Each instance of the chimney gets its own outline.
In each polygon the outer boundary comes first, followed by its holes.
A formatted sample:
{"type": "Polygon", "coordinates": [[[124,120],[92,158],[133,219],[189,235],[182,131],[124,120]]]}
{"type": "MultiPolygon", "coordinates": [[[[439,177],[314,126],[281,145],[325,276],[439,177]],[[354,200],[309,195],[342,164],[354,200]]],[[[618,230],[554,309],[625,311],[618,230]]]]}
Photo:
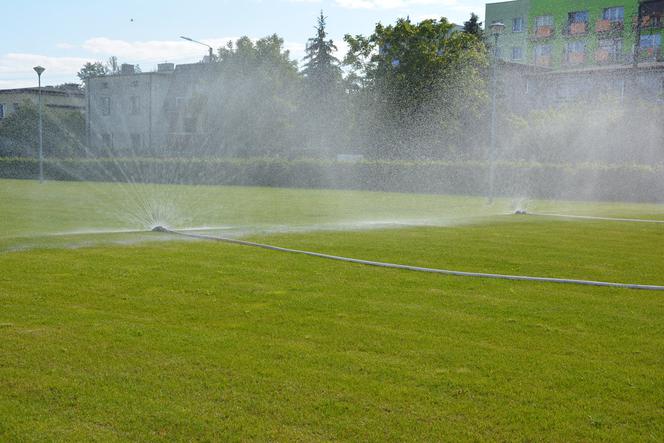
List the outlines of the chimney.
{"type": "Polygon", "coordinates": [[[172,63],[160,63],[162,64],[158,64],[157,71],[157,72],[162,73],[166,73],[173,72],[175,68],[174,64],[172,63]]]}
{"type": "Polygon", "coordinates": [[[125,75],[134,74],[135,72],[135,70],[134,65],[130,64],[122,64],[121,67],[121,71],[120,69],[121,74],[125,75]]]}

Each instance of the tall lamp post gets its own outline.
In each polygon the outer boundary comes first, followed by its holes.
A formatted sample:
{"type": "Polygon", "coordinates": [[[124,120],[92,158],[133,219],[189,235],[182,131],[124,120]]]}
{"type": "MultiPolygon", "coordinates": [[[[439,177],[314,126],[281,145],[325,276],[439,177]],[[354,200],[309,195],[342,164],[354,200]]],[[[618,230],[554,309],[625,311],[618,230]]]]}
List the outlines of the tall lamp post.
{"type": "Polygon", "coordinates": [[[205,46],[209,48],[209,63],[212,63],[214,57],[213,52],[214,50],[212,46],[206,44],[188,37],[184,36],[180,36],[181,39],[195,43],[205,46]]]}
{"type": "Polygon", "coordinates": [[[492,205],[494,197],[496,150],[496,127],[497,97],[497,77],[498,51],[498,44],[499,38],[506,26],[500,22],[495,22],[490,25],[491,34],[494,38],[493,57],[492,80],[492,101],[491,118],[490,141],[490,146],[489,185],[488,203],[492,205]]]}
{"type": "Polygon", "coordinates": [[[42,184],[44,180],[43,167],[43,138],[42,115],[42,100],[41,77],[42,74],[46,69],[40,66],[33,67],[38,76],[38,122],[39,155],[39,180],[42,184]]]}

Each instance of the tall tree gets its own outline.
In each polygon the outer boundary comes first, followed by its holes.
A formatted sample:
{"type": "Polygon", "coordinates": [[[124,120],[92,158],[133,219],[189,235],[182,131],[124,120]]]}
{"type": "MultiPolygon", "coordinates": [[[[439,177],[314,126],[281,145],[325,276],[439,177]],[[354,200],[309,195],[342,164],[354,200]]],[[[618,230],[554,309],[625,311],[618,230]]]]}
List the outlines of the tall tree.
{"type": "Polygon", "coordinates": [[[222,154],[227,155],[254,156],[286,152],[298,141],[292,125],[296,122],[297,100],[300,87],[296,61],[290,60],[290,52],[284,48],[284,40],[275,34],[255,41],[246,36],[218,50],[218,62],[206,66],[213,77],[210,91],[206,96],[206,126],[210,128],[210,135],[204,148],[212,155],[222,154]]]}
{"type": "Polygon", "coordinates": [[[326,18],[322,10],[315,28],[317,34],[309,39],[306,47],[305,64],[302,71],[305,81],[305,95],[302,109],[303,115],[300,119],[304,126],[306,141],[310,148],[314,148],[319,152],[311,152],[312,155],[330,156],[339,144],[343,142],[339,136],[343,117],[343,100],[342,73],[339,60],[333,55],[337,48],[332,39],[328,39],[326,27],[326,18]]]}
{"type": "Polygon", "coordinates": [[[341,79],[341,74],[340,61],[332,54],[338,50],[332,39],[327,40],[326,21],[323,11],[321,11],[316,28],[316,36],[309,39],[306,48],[306,54],[304,58],[306,62],[302,71],[304,76],[314,81],[326,84],[337,82],[341,79]]]}
{"type": "Polygon", "coordinates": [[[109,74],[109,70],[105,65],[100,62],[96,62],[92,63],[87,61],[77,74],[77,76],[82,82],[91,77],[102,76],[109,74]]]}
{"type": "Polygon", "coordinates": [[[483,35],[482,22],[479,21],[479,17],[474,13],[471,13],[471,17],[468,21],[464,22],[463,32],[475,35],[481,38],[483,35]]]}
{"type": "Polygon", "coordinates": [[[483,75],[487,62],[486,50],[480,39],[473,34],[452,32],[454,25],[443,18],[414,23],[407,19],[399,19],[395,25],[377,24],[373,34],[368,37],[345,35],[349,50],[344,63],[365,78],[361,98],[364,108],[371,111],[365,115],[371,120],[364,123],[367,142],[373,145],[373,155],[399,157],[439,157],[462,148],[477,131],[477,121],[485,110],[486,86],[483,75]],[[475,125],[474,131],[466,129],[475,125]]]}
{"type": "Polygon", "coordinates": [[[111,56],[106,63],[107,71],[110,74],[119,74],[120,72],[120,66],[118,60],[116,56],[111,56]]]}

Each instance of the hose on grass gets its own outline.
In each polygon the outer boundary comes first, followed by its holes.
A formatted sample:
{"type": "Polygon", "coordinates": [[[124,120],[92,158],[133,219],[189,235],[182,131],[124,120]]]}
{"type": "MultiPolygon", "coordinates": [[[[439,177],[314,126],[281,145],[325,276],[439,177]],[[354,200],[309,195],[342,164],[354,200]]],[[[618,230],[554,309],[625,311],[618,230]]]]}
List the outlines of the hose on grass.
{"type": "Polygon", "coordinates": [[[591,220],[604,221],[627,222],[636,223],[641,223],[664,224],[664,220],[648,219],[619,218],[613,217],[590,216],[586,215],[557,214],[555,213],[545,213],[525,212],[524,210],[523,214],[528,215],[542,217],[562,218],[575,219],[591,220]]]}
{"type": "Polygon", "coordinates": [[[189,232],[171,230],[163,227],[156,227],[152,231],[192,238],[253,247],[273,251],[291,253],[345,262],[377,267],[447,275],[451,276],[506,280],[579,285],[653,291],[664,291],[664,286],[608,282],[572,279],[527,276],[469,272],[421,267],[365,260],[281,247],[225,237],[219,237],[189,232]]]}

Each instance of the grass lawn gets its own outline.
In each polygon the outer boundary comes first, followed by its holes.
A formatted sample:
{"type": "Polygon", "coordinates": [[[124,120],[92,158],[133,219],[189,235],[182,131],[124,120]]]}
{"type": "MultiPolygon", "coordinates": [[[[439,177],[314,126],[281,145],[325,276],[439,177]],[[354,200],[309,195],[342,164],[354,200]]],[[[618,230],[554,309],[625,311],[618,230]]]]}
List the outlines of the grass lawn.
{"type": "MultiPolygon", "coordinates": [[[[579,221],[497,215],[509,209],[509,201],[486,210],[481,199],[349,192],[231,188],[165,188],[126,192],[109,185],[0,181],[0,296],[0,441],[47,440],[433,440],[664,441],[664,295],[652,292],[459,278],[366,267],[231,245],[192,241],[162,241],[171,237],[153,233],[53,237],[46,234],[82,229],[134,227],[140,217],[125,220],[113,205],[132,207],[126,199],[157,202],[156,191],[176,202],[157,214],[166,217],[193,209],[187,224],[253,225],[248,238],[278,245],[369,259],[451,269],[664,284],[664,225],[579,221]],[[260,227],[389,219],[436,222],[437,226],[405,227],[398,229],[302,231],[264,235],[260,227]]],[[[537,209],[660,218],[664,212],[659,206],[536,202],[537,209]]]]}

